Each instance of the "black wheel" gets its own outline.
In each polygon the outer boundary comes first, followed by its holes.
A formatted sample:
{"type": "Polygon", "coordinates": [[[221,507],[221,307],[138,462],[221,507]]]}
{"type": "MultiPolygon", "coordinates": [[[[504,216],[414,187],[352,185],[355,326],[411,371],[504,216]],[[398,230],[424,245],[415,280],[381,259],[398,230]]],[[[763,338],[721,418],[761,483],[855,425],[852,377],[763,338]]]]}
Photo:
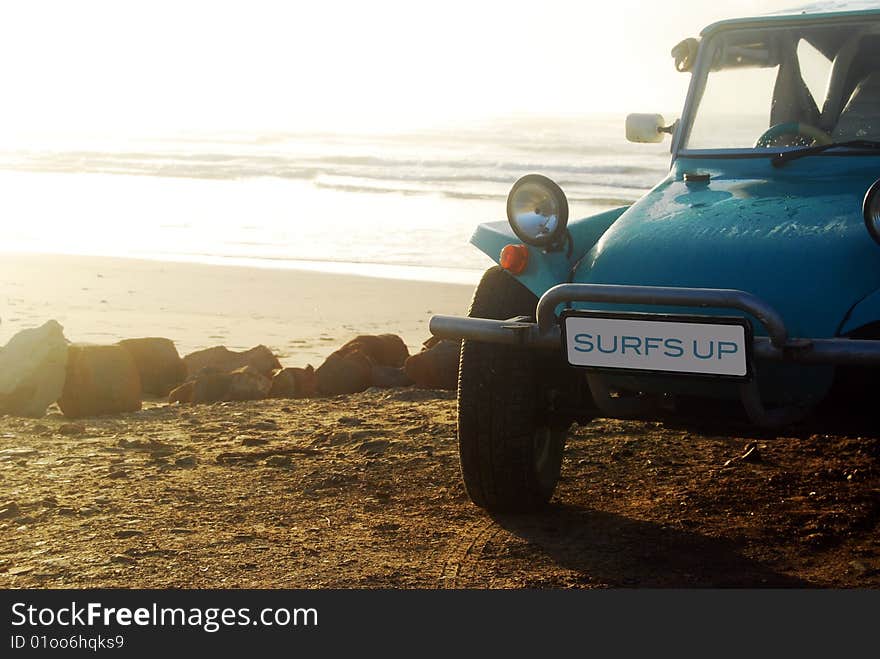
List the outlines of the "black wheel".
{"type": "MultiPolygon", "coordinates": [[[[547,503],[554,491],[559,477],[566,437],[572,418],[554,407],[554,399],[572,370],[567,368],[559,380],[558,362],[562,361],[560,355],[526,348],[464,340],[462,344],[459,372],[458,399],[458,434],[461,469],[468,494],[474,503],[488,510],[516,512],[531,511],[547,503]]],[[[537,299],[530,291],[501,268],[495,267],[485,273],[474,294],[468,316],[503,320],[519,316],[534,316],[537,299]]]]}

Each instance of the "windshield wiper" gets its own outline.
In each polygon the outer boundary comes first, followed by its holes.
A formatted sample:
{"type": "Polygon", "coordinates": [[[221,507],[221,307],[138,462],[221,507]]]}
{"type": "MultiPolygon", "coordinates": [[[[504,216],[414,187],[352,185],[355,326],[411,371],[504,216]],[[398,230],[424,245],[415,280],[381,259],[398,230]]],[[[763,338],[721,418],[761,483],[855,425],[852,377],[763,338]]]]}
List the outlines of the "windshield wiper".
{"type": "Polygon", "coordinates": [[[852,140],[846,141],[817,145],[791,151],[778,153],[771,158],[771,162],[774,167],[782,167],[788,162],[803,157],[817,154],[831,149],[840,148],[851,148],[867,150],[880,150],[880,141],[872,140],[852,140]]]}

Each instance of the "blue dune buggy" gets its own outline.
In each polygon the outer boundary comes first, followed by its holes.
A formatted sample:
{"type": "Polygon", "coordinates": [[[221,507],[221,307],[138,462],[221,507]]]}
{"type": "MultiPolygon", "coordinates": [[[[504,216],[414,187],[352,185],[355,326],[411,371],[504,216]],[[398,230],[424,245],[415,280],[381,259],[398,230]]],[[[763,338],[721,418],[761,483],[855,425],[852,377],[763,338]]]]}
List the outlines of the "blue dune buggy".
{"type": "Polygon", "coordinates": [[[439,338],[462,339],[458,397],[460,459],[465,485],[474,503],[491,510],[529,510],[547,502],[556,487],[568,428],[598,415],[622,418],[647,417],[722,400],[756,424],[770,428],[796,422],[842,386],[873,395],[880,352],[880,9],[818,13],[810,12],[718,22],[672,49],[676,68],[692,76],[681,119],[668,126],[660,115],[630,115],[625,124],[629,141],[656,142],[671,134],[672,165],[667,176],[635,204],[569,222],[567,198],[554,182],[537,174],[517,180],[507,199],[507,221],[478,226],[471,241],[500,264],[486,272],[474,294],[468,317],[433,316],[430,331],[439,338]]]}

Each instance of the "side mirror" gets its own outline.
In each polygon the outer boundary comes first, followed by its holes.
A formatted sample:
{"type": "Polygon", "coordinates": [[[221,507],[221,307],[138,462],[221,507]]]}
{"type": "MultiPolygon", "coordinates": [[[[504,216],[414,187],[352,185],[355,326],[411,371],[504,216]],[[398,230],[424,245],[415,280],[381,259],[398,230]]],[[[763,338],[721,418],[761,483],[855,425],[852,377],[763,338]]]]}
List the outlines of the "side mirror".
{"type": "Polygon", "coordinates": [[[663,141],[664,133],[672,132],[672,127],[666,127],[663,116],[658,114],[629,114],[626,119],[626,139],[631,142],[640,143],[658,143],[663,141]]]}

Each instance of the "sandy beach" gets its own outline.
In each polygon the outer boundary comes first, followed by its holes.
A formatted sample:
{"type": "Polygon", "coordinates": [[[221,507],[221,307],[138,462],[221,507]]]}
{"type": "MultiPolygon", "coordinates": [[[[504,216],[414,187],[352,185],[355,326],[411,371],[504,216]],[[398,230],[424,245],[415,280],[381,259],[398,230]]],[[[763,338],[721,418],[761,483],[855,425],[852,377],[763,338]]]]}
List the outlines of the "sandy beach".
{"type": "Polygon", "coordinates": [[[469,502],[459,473],[454,393],[414,389],[372,389],[352,396],[189,405],[150,404],[140,412],[70,422],[57,413],[35,420],[0,416],[0,588],[586,588],[619,587],[823,587],[872,588],[880,587],[880,504],[876,464],[880,440],[860,433],[831,435],[809,428],[793,428],[778,436],[725,424],[597,420],[571,432],[559,487],[549,508],[540,515],[490,515],[469,502]],[[754,443],[749,459],[739,458],[754,443]]]}
{"type": "Polygon", "coordinates": [[[16,332],[54,318],[62,324],[69,341],[108,343],[131,337],[160,336],[174,340],[181,355],[213,345],[225,345],[234,351],[265,343],[288,366],[319,365],[325,356],[358,334],[398,333],[414,353],[429,336],[428,321],[433,313],[465,313],[472,293],[471,286],[307,271],[81,256],[0,253],[0,346],[6,343],[16,332]]]}
{"type": "MultiPolygon", "coordinates": [[[[558,493],[542,515],[491,516],[468,501],[459,473],[455,392],[413,388],[370,388],[354,395],[189,405],[149,398],[141,411],[70,420],[53,408],[40,420],[0,415],[0,587],[501,588],[773,586],[878,587],[880,574],[878,474],[876,464],[880,442],[871,428],[848,432],[811,423],[770,434],[729,422],[714,426],[706,420],[621,421],[598,419],[571,431],[558,493]]],[[[107,343],[130,337],[161,336],[174,339],[181,354],[220,343],[237,350],[265,343],[288,365],[315,364],[357,334],[395,332],[416,352],[427,337],[431,313],[464,313],[471,295],[470,286],[299,271],[88,257],[3,254],[0,270],[0,344],[20,329],[56,318],[70,340],[107,343]]]]}

